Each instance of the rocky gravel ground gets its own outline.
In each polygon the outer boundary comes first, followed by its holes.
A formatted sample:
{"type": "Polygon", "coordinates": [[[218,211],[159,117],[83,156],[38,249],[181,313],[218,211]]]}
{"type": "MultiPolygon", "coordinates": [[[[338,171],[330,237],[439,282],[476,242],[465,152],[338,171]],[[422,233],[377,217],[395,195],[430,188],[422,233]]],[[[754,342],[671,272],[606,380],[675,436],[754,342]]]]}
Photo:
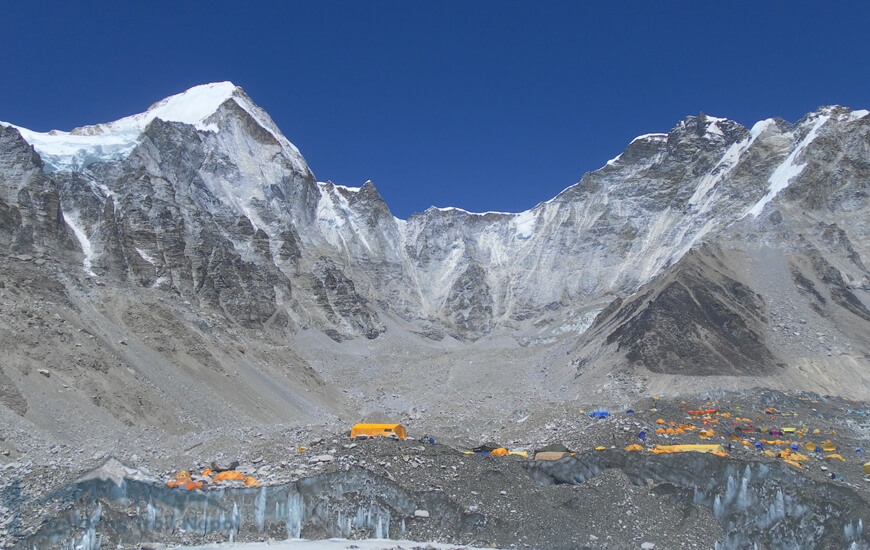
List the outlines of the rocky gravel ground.
{"type": "MultiPolygon", "coordinates": [[[[483,441],[431,443],[409,425],[410,437],[404,440],[383,439],[353,440],[338,426],[299,426],[277,425],[267,428],[229,428],[172,437],[151,429],[132,429],[116,442],[93,439],[78,447],[28,439],[24,434],[4,428],[2,460],[0,534],[4,548],[36,530],[48,519],[62,511],[41,500],[112,457],[164,484],[184,469],[195,475],[208,467],[228,468],[238,461],[237,470],[257,480],[261,486],[278,486],[302,479],[360,468],[416,494],[441,494],[467,514],[482,514],[489,522],[480,539],[447,541],[485,546],[492,544],[537,547],[639,548],[646,542],[661,548],[712,548],[723,532],[709,507],[693,504],[691,492],[666,484],[635,485],[619,469],[607,470],[579,485],[538,486],[528,474],[526,457],[462,454],[483,441]]],[[[532,455],[535,448],[556,441],[579,453],[617,450],[637,442],[646,449],[680,443],[721,443],[733,460],[774,463],[783,460],[763,452],[779,453],[794,441],[807,458],[793,468],[799,475],[852,490],[870,503],[870,477],[864,476],[865,448],[870,450],[870,408],[867,403],[814,395],[793,395],[761,390],[749,392],[700,396],[684,399],[642,399],[633,405],[631,411],[611,409],[607,418],[593,420],[585,409],[550,410],[546,422],[538,410],[506,430],[500,425],[489,434],[496,444],[532,455]],[[748,444],[729,438],[737,418],[748,418],[756,431],[742,434],[748,444]],[[700,428],[681,434],[656,433],[656,429],[690,423],[700,428]],[[806,450],[806,442],[820,443],[833,442],[838,451],[817,453],[806,450]],[[757,430],[795,427],[804,435],[774,436],[757,430]],[[687,411],[717,409],[701,418],[687,411]],[[699,429],[713,430],[713,435],[702,441],[699,429]]],[[[415,540],[438,540],[445,528],[423,516],[407,519],[406,532],[415,540]]],[[[237,481],[213,485],[205,490],[243,485],[237,481]]],[[[196,543],[200,539],[187,537],[181,542],[196,543]]],[[[371,536],[371,532],[361,531],[354,536],[371,536]]]]}

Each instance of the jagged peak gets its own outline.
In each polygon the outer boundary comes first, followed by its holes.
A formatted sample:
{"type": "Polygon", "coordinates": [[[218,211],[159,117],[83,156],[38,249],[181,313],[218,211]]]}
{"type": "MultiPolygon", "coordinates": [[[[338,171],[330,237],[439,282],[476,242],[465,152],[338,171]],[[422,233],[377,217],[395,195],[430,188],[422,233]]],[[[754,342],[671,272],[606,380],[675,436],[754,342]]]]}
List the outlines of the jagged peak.
{"type": "Polygon", "coordinates": [[[368,186],[374,187],[371,180],[367,180],[361,187],[353,187],[342,185],[337,184],[329,180],[325,182],[317,182],[318,185],[327,188],[333,188],[338,191],[347,194],[355,194],[359,193],[362,189],[368,186]]]}
{"type": "Polygon", "coordinates": [[[648,133],[650,134],[645,134],[635,137],[630,143],[630,144],[634,143],[638,141],[659,141],[666,140],[669,134],[665,133],[648,133]]]}
{"type": "Polygon", "coordinates": [[[435,214],[439,213],[451,215],[484,217],[485,216],[511,216],[518,215],[514,213],[498,211],[473,212],[457,207],[438,207],[433,205],[426,209],[426,211],[422,214],[435,214]]]}
{"type": "Polygon", "coordinates": [[[821,117],[826,117],[840,122],[853,121],[864,118],[870,115],[870,111],[862,109],[858,110],[854,110],[848,107],[837,105],[824,105],[819,107],[813,112],[809,113],[799,120],[795,125],[800,125],[809,122],[813,122],[821,117]]]}
{"type": "Polygon", "coordinates": [[[675,135],[680,136],[695,136],[702,139],[722,141],[723,140],[728,141],[727,136],[730,134],[736,135],[741,133],[747,129],[738,122],[725,118],[711,116],[701,112],[698,115],[688,116],[681,121],[669,132],[669,136],[675,135]]]}

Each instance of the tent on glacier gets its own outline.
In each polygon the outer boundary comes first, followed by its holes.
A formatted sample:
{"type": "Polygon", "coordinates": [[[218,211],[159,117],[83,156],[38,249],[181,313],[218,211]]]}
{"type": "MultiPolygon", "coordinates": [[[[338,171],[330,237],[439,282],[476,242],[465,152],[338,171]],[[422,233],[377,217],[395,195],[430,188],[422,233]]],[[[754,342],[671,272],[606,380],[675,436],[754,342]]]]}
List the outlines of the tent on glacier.
{"type": "Polygon", "coordinates": [[[536,449],[533,456],[535,460],[555,461],[574,454],[575,453],[563,445],[558,443],[554,443],[538,449],[536,449]]]}
{"type": "Polygon", "coordinates": [[[372,424],[360,423],[352,427],[350,436],[353,438],[365,438],[381,436],[402,439],[406,439],[406,429],[400,424],[372,424]]]}

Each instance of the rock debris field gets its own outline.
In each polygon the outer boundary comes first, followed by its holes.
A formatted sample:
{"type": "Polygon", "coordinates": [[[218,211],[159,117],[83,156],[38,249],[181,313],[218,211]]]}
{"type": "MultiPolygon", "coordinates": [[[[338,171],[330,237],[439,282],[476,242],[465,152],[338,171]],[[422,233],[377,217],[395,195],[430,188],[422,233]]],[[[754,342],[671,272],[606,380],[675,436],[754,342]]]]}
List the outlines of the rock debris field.
{"type": "Polygon", "coordinates": [[[14,431],[3,433],[2,513],[0,531],[3,547],[151,548],[235,541],[377,537],[505,548],[733,548],[757,542],[760,548],[866,548],[864,526],[870,519],[870,478],[863,473],[870,430],[870,407],[865,403],[835,397],[756,390],[751,392],[709,394],[685,399],[644,399],[625,410],[610,409],[606,418],[590,418],[592,410],[564,408],[542,424],[530,419],[496,431],[505,441],[443,441],[408,426],[408,439],[350,439],[348,426],[272,426],[270,430],[221,429],[181,437],[141,429],[117,445],[102,440],[96,450],[57,444],[43,446],[14,431]],[[722,456],[692,452],[657,453],[652,450],[674,444],[722,444],[722,456]],[[576,453],[557,462],[533,461],[534,449],[558,442],[576,453]],[[238,470],[241,479],[212,483],[200,474],[208,468],[238,470]],[[195,491],[168,487],[183,470],[204,485],[195,491]],[[518,453],[499,456],[467,453],[484,442],[518,453]]]}

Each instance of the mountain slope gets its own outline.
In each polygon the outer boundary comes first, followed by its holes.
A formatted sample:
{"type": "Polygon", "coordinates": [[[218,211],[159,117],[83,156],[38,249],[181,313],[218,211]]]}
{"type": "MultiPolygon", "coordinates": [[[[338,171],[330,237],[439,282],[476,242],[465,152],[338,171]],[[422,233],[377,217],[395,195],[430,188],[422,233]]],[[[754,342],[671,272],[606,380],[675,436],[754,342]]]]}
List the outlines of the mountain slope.
{"type": "Polygon", "coordinates": [[[748,129],[732,121],[702,115],[685,118],[668,133],[636,137],[621,155],[553,198],[521,213],[475,213],[434,207],[407,220],[396,219],[371,182],[355,189],[317,182],[301,154],[239,87],[223,82],[194,88],[120,121],[43,134],[0,123],[0,259],[5,275],[2,340],[10,358],[0,369],[0,394],[7,419],[21,418],[52,429],[69,409],[103,424],[164,424],[179,432],[230,423],[307,422],[380,413],[450,422],[449,411],[460,402],[498,418],[532,406],[594,397],[619,402],[631,395],[749,384],[798,387],[865,397],[870,356],[870,307],[868,184],[870,177],[870,117],[867,112],[827,106],[793,124],[771,118],[748,129]]]}
{"type": "Polygon", "coordinates": [[[674,266],[625,302],[617,298],[598,318],[587,338],[607,325],[606,344],[617,344],[617,352],[623,352],[629,361],[639,363],[654,373],[694,375],[768,375],[774,370],[775,357],[764,343],[765,301],[746,285],[736,280],[724,262],[710,251],[709,246],[686,255],[674,266]]]}

